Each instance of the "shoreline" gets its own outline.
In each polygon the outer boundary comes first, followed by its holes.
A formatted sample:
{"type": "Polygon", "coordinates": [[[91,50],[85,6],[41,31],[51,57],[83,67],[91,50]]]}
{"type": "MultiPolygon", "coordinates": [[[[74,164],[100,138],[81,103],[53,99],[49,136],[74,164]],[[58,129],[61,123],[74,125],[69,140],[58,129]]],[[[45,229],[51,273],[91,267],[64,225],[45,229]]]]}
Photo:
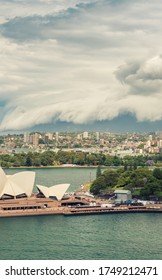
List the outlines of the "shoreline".
{"type": "MultiPolygon", "coordinates": [[[[84,169],[88,168],[86,169],[90,168],[94,168],[94,169],[98,167],[97,165],[95,166],[75,166],[71,165],[73,166],[67,166],[61,165],[59,166],[27,166],[11,167],[2,167],[5,169],[39,169],[56,168],[56,169],[59,168],[83,168],[83,169],[86,168],[84,169]]],[[[109,166],[102,166],[100,167],[104,169],[111,168],[121,168],[119,167],[109,166]]]]}
{"type": "Polygon", "coordinates": [[[110,214],[121,214],[144,213],[162,213],[162,207],[132,207],[122,208],[124,207],[112,208],[93,207],[91,208],[87,207],[83,208],[85,209],[77,208],[70,209],[66,207],[59,208],[55,207],[51,207],[53,208],[42,209],[26,210],[18,211],[14,210],[10,211],[0,211],[0,218],[11,217],[40,216],[57,215],[68,216],[89,215],[110,214]]]}

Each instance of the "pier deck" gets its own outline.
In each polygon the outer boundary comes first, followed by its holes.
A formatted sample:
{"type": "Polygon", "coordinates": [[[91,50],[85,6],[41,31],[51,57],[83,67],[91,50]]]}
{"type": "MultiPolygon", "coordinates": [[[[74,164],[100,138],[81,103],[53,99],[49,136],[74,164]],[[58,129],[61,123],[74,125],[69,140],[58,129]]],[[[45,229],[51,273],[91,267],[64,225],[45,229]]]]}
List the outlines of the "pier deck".
{"type": "Polygon", "coordinates": [[[78,208],[80,207],[75,207],[71,208],[66,206],[63,207],[55,206],[48,208],[27,209],[7,210],[0,210],[0,217],[10,217],[27,216],[31,216],[52,215],[62,215],[66,216],[83,215],[104,214],[110,214],[131,213],[162,213],[162,205],[151,205],[149,206],[134,206],[136,207],[127,206],[123,207],[123,206],[107,208],[101,207],[84,207],[78,208]]]}

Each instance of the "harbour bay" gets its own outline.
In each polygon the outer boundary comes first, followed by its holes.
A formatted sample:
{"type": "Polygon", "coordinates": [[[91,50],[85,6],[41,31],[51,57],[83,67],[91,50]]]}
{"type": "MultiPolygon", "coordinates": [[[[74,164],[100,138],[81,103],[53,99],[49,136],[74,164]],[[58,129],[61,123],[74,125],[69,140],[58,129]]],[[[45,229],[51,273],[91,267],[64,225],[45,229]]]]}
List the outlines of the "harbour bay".
{"type": "MultiPolygon", "coordinates": [[[[160,213],[137,213],[125,214],[109,214],[65,217],[60,215],[56,216],[21,217],[5,218],[0,218],[0,231],[1,235],[0,242],[0,260],[17,259],[22,260],[27,259],[31,260],[38,259],[125,259],[162,259],[162,246],[161,236],[162,226],[160,213]]],[[[36,171],[36,183],[43,184],[49,186],[60,183],[71,183],[69,191],[75,191],[84,183],[95,178],[96,173],[96,169],[92,168],[55,168],[39,169],[31,169],[36,171]]],[[[6,174],[12,174],[25,169],[5,169],[6,174]]]]}

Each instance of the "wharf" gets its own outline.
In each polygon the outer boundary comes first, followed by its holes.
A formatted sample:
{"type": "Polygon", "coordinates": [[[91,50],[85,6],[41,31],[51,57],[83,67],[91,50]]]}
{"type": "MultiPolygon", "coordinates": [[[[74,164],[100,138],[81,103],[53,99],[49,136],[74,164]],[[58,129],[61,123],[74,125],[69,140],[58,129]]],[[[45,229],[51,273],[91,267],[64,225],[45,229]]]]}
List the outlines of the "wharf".
{"type": "Polygon", "coordinates": [[[66,216],[79,215],[84,215],[101,214],[111,214],[128,213],[162,213],[162,205],[158,207],[147,207],[143,206],[131,207],[117,207],[107,208],[97,207],[80,209],[78,208],[72,209],[69,211],[64,212],[65,217],[66,216]]]}
{"type": "Polygon", "coordinates": [[[0,217],[7,217],[30,216],[54,215],[72,216],[73,215],[81,215],[104,214],[108,214],[131,213],[162,213],[162,204],[151,204],[144,206],[122,205],[118,206],[106,207],[101,204],[97,204],[97,206],[92,206],[85,200],[79,200],[74,197],[70,197],[61,201],[54,200],[50,198],[39,198],[34,196],[28,198],[24,198],[8,200],[0,200],[0,217]]]}
{"type": "Polygon", "coordinates": [[[0,217],[18,217],[22,216],[20,217],[29,216],[34,216],[51,215],[62,215],[64,211],[64,209],[56,208],[48,208],[44,209],[28,209],[20,210],[4,211],[0,211],[0,217]]]}
{"type": "Polygon", "coordinates": [[[0,211],[0,217],[16,217],[33,216],[54,215],[58,215],[71,216],[82,215],[111,214],[133,213],[162,213],[162,206],[160,207],[114,207],[110,208],[96,207],[90,207],[82,209],[83,208],[75,208],[71,209],[68,207],[54,207],[42,209],[30,209],[16,210],[0,211]]]}
{"type": "Polygon", "coordinates": [[[50,215],[56,215],[63,214],[64,209],[65,207],[61,205],[58,201],[55,201],[49,198],[38,198],[34,196],[28,198],[11,199],[5,200],[0,200],[0,217],[8,217],[27,216],[31,216],[50,215]]]}

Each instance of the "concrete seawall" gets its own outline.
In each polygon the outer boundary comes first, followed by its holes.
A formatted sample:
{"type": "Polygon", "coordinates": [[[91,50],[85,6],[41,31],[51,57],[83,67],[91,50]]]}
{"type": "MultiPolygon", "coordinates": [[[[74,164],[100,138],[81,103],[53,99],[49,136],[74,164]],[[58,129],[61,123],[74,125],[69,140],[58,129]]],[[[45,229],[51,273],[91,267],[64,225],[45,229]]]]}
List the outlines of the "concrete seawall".
{"type": "Polygon", "coordinates": [[[0,217],[17,217],[32,216],[53,215],[62,215],[66,216],[83,215],[103,214],[107,214],[134,213],[162,213],[162,205],[158,207],[118,207],[109,208],[95,207],[89,208],[91,207],[85,208],[79,208],[59,207],[61,208],[55,207],[51,208],[39,209],[30,209],[20,210],[0,211],[0,217]]]}

